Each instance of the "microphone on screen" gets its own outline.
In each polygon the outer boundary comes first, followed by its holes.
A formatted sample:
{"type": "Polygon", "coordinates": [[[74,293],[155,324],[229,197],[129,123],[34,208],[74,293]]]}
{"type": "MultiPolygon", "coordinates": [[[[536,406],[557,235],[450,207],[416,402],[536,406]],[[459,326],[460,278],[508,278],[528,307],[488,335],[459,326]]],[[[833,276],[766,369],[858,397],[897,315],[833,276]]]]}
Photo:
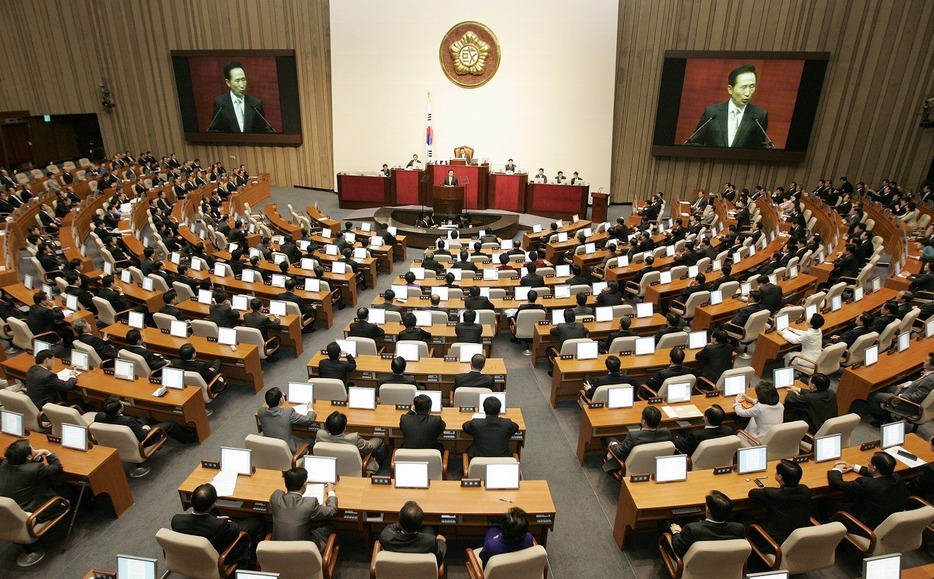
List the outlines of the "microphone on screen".
{"type": "Polygon", "coordinates": [[[211,132],[216,121],[218,117],[222,110],[224,110],[225,106],[224,104],[221,104],[218,109],[216,113],[214,115],[211,122],[206,130],[206,132],[211,132]]]}
{"type": "Polygon", "coordinates": [[[704,121],[692,134],[689,138],[684,141],[683,145],[691,145],[700,146],[702,143],[693,143],[691,142],[694,137],[709,123],[713,120],[717,118],[717,114],[713,114],[704,121]]]}

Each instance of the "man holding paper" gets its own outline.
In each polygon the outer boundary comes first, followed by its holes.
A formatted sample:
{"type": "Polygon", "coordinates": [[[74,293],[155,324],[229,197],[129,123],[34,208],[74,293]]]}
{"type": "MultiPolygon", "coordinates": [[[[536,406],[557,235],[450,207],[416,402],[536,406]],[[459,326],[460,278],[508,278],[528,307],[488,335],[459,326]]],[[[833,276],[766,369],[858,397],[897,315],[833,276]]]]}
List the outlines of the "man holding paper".
{"type": "Polygon", "coordinates": [[[283,473],[286,491],[278,490],[274,491],[269,501],[273,524],[272,540],[289,541],[314,541],[320,553],[324,553],[329,537],[336,529],[325,521],[336,515],[338,508],[338,501],[333,483],[322,485],[326,500],[322,506],[317,493],[321,488],[314,484],[310,489],[307,483],[308,473],[305,468],[295,467],[283,473]]]}

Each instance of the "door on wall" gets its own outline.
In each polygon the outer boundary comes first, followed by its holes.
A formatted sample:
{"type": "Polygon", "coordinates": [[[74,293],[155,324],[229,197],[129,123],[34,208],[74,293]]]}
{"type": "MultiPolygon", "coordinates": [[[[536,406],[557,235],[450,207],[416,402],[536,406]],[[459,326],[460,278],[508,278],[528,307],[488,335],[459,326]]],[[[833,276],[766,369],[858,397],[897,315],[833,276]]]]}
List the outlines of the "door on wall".
{"type": "Polygon", "coordinates": [[[14,122],[0,125],[0,151],[2,151],[2,165],[11,170],[28,167],[32,159],[28,125],[24,122],[14,122]]]}

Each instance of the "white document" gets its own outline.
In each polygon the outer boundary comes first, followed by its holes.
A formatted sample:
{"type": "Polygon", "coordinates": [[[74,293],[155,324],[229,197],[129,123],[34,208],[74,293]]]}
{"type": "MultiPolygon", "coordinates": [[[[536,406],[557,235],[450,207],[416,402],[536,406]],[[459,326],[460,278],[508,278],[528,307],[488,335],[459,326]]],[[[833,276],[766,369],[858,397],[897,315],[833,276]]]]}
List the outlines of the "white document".
{"type": "Polygon", "coordinates": [[[915,468],[927,464],[927,462],[920,458],[913,460],[907,457],[898,454],[897,451],[901,450],[909,453],[901,445],[895,446],[884,449],[884,451],[892,456],[892,457],[901,462],[910,468],[915,468]]]}
{"type": "Polygon", "coordinates": [[[215,488],[219,497],[227,497],[234,496],[237,479],[237,473],[233,471],[219,471],[217,475],[212,479],[211,483],[215,488]]]}
{"type": "Polygon", "coordinates": [[[63,381],[66,381],[70,379],[72,375],[71,374],[71,369],[69,368],[65,368],[57,373],[58,378],[63,381]]]}
{"type": "Polygon", "coordinates": [[[302,497],[313,497],[317,499],[320,505],[325,503],[325,484],[321,483],[308,483],[302,497]]]}
{"type": "Polygon", "coordinates": [[[307,404],[302,404],[294,407],[294,411],[299,414],[306,415],[308,414],[309,410],[309,408],[307,404]]]}

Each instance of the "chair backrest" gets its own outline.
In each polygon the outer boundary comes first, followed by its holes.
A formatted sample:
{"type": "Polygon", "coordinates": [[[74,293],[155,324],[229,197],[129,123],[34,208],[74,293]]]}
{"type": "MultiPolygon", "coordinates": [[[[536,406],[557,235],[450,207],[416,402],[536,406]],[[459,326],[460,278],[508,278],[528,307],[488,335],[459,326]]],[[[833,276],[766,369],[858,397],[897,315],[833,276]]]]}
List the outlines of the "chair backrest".
{"type": "MultiPolygon", "coordinates": [[[[672,280],[678,280],[686,276],[688,267],[684,265],[678,265],[671,267],[670,271],[672,280]]],[[[676,252],[678,249],[676,247],[676,252]]]]}
{"type": "Polygon", "coordinates": [[[468,467],[468,470],[466,478],[479,479],[485,479],[486,466],[489,464],[508,464],[517,462],[514,457],[475,457],[470,460],[468,467]]]}
{"type": "Polygon", "coordinates": [[[901,324],[901,320],[896,319],[887,325],[881,334],[878,341],[879,343],[879,351],[882,352],[886,350],[890,347],[901,324]]]}
{"type": "Polygon", "coordinates": [[[893,513],[888,517],[874,530],[877,540],[874,549],[869,555],[874,556],[895,553],[908,553],[917,549],[921,546],[924,531],[934,520],[934,506],[925,506],[918,509],[893,513]]]}
{"type": "Polygon", "coordinates": [[[168,291],[169,287],[167,283],[163,277],[151,273],[147,277],[153,281],[153,287],[155,291],[163,292],[163,293],[168,291]]]}
{"type": "Polygon", "coordinates": [[[24,391],[15,391],[4,388],[0,390],[0,404],[6,409],[23,415],[24,419],[24,427],[30,431],[39,432],[45,431],[39,423],[38,419],[40,412],[33,402],[24,391]]]}
{"type": "Polygon", "coordinates": [[[743,570],[746,560],[751,552],[751,546],[746,539],[732,539],[728,540],[696,541],[684,555],[682,579],[741,579],[743,575],[743,570]]]}
{"type": "Polygon", "coordinates": [[[513,552],[495,555],[489,559],[484,570],[484,579],[530,579],[543,577],[547,564],[547,554],[544,547],[540,545],[534,545],[528,548],[513,552]]]}
{"type": "Polygon", "coordinates": [[[820,309],[825,309],[829,308],[834,298],[842,295],[847,286],[846,282],[838,282],[829,288],[827,291],[820,309]]]}
{"type": "Polygon", "coordinates": [[[70,424],[83,427],[88,425],[88,422],[83,419],[81,413],[73,407],[60,405],[53,403],[47,403],[42,407],[42,411],[52,426],[52,436],[61,436],[62,424],[70,424]]]}
{"type": "Polygon", "coordinates": [[[479,395],[492,393],[492,390],[488,388],[474,387],[459,387],[454,392],[453,406],[457,408],[464,406],[468,406],[479,407],[479,395]]]}
{"type": "Polygon", "coordinates": [[[152,314],[156,327],[162,330],[170,330],[172,321],[176,321],[175,317],[170,315],[157,312],[152,314]]]}
{"type": "Polygon", "coordinates": [[[251,344],[257,346],[260,359],[266,359],[268,356],[266,349],[265,341],[260,330],[260,329],[243,326],[238,326],[235,328],[237,343],[251,344]]]}
{"type": "Polygon", "coordinates": [[[117,324],[117,314],[112,305],[108,300],[93,295],[92,302],[98,311],[98,316],[103,323],[109,325],[117,324]]]}
{"type": "Polygon", "coordinates": [[[428,346],[426,342],[419,340],[397,340],[397,347],[404,344],[413,345],[417,345],[418,348],[419,358],[426,358],[430,356],[428,346]]]}
{"type": "Polygon", "coordinates": [[[921,403],[921,416],[917,419],[911,419],[912,422],[920,424],[934,419],[934,390],[932,390],[921,403]]]}
{"type": "Polygon", "coordinates": [[[375,555],[374,567],[376,579],[410,579],[415,578],[422,579],[437,578],[439,573],[437,559],[433,553],[403,553],[381,550],[375,555]]]}
{"type": "Polygon", "coordinates": [[[873,344],[879,338],[879,334],[876,332],[869,332],[858,337],[848,349],[849,356],[848,361],[848,365],[861,364],[865,362],[865,350],[873,344]]]}
{"type": "MultiPolygon", "coordinates": [[[[386,309],[385,316],[387,323],[392,322],[402,324],[401,314],[398,312],[387,310],[386,309]]],[[[297,309],[297,304],[293,304],[297,309]]]]}
{"type": "Polygon", "coordinates": [[[22,510],[19,506],[13,499],[6,497],[0,497],[0,540],[22,545],[27,545],[33,543],[36,539],[29,534],[27,526],[27,520],[30,514],[22,510]]]}
{"type": "Polygon", "coordinates": [[[218,338],[219,332],[217,324],[214,322],[206,320],[191,320],[191,324],[193,335],[208,338],[218,338]]]}
{"type": "Polygon", "coordinates": [[[324,442],[317,441],[312,449],[315,456],[322,456],[335,457],[337,460],[337,474],[343,476],[359,477],[363,476],[362,470],[363,466],[362,459],[360,452],[355,445],[348,444],[324,442]]]}
{"type": "Polygon", "coordinates": [[[842,357],[846,350],[846,342],[839,342],[830,345],[823,349],[817,361],[817,372],[825,374],[829,376],[840,370],[842,357]]]}
{"type": "Polygon", "coordinates": [[[815,437],[826,436],[836,434],[841,434],[841,447],[844,448],[850,446],[850,438],[855,428],[860,422],[860,416],[854,413],[851,413],[840,416],[831,418],[825,421],[815,434],[815,437]]]}
{"type": "Polygon", "coordinates": [[[254,434],[250,434],[245,437],[244,444],[245,448],[252,450],[252,465],[257,468],[277,470],[283,471],[292,468],[292,454],[286,441],[276,438],[272,438],[254,434]]]}
{"type": "Polygon", "coordinates": [[[639,287],[639,291],[637,295],[644,298],[646,289],[652,284],[660,280],[660,271],[651,271],[646,273],[645,273],[640,281],[639,287]]]}
{"type": "Polygon", "coordinates": [[[141,269],[137,267],[133,266],[129,266],[127,269],[130,271],[133,283],[135,283],[139,285],[142,284],[143,278],[144,277],[141,269]]]}
{"type": "Polygon", "coordinates": [[[407,462],[427,462],[429,466],[429,480],[443,480],[443,472],[442,455],[440,451],[436,449],[412,449],[398,448],[394,454],[394,462],[407,462]]]}
{"type": "Polygon", "coordinates": [[[208,579],[221,579],[218,567],[219,554],[206,538],[198,536],[179,533],[166,528],[161,528],[156,534],[156,539],[164,553],[166,567],[169,571],[187,576],[208,579]]]}
{"type": "Polygon", "coordinates": [[[667,397],[667,391],[670,384],[685,383],[689,383],[692,390],[696,382],[696,376],[692,374],[685,374],[683,375],[673,376],[665,379],[659,388],[658,392],[658,396],[664,399],[667,397]]]}
{"type": "Polygon", "coordinates": [[[589,343],[594,341],[588,338],[571,338],[566,340],[565,340],[560,351],[560,355],[576,355],[577,349],[578,344],[585,343],[589,343]]]}
{"type": "MultiPolygon", "coordinates": [[[[357,355],[371,355],[375,356],[378,352],[376,343],[373,338],[350,336],[352,337],[345,338],[350,341],[356,342],[357,355]]],[[[420,351],[420,357],[422,355],[420,351]]]]}
{"type": "Polygon", "coordinates": [[[119,349],[117,355],[117,359],[129,360],[133,362],[135,367],[135,376],[140,377],[149,378],[152,373],[149,366],[146,361],[142,356],[124,349],[119,349]]]}
{"type": "Polygon", "coordinates": [[[787,571],[792,575],[823,569],[834,565],[836,547],[846,534],[846,528],[843,523],[834,521],[826,524],[804,527],[795,529],[781,545],[782,559],[779,568],[787,571]]]}
{"type": "Polygon", "coordinates": [[[702,290],[691,294],[686,301],[684,305],[684,309],[681,315],[685,318],[689,319],[693,318],[697,307],[709,301],[710,291],[702,290]]]}
{"type": "Polygon", "coordinates": [[[144,463],[145,459],[141,454],[139,448],[139,443],[133,432],[128,426],[94,422],[89,427],[89,431],[97,443],[104,446],[116,449],[122,461],[138,464],[144,463]]]}
{"type": "Polygon", "coordinates": [[[783,315],[787,314],[788,316],[789,323],[795,323],[803,318],[805,310],[802,306],[789,305],[781,308],[777,311],[774,317],[777,318],[783,315]]]}
{"type": "Polygon", "coordinates": [[[516,338],[523,339],[530,339],[534,337],[534,333],[535,325],[540,321],[546,320],[547,314],[545,310],[525,310],[518,312],[516,318],[516,338]]]}
{"type": "Polygon", "coordinates": [[[634,352],[635,348],[635,343],[639,336],[630,336],[626,337],[621,337],[615,338],[608,349],[608,353],[613,354],[617,354],[621,352],[634,352]]]}
{"type": "Polygon", "coordinates": [[[431,310],[430,313],[432,324],[446,324],[448,321],[448,316],[447,312],[431,310]]]}
{"type": "Polygon", "coordinates": [[[89,367],[93,369],[99,368],[102,364],[102,360],[93,347],[78,340],[73,341],[73,348],[74,348],[87,354],[88,356],[89,367]]]}
{"type": "Polygon", "coordinates": [[[740,287],[740,281],[729,281],[721,284],[718,288],[721,292],[724,299],[728,299],[732,297],[736,294],[740,287]]]}
{"type": "Polygon", "coordinates": [[[919,316],[921,312],[920,308],[914,307],[902,318],[902,322],[899,327],[899,333],[907,333],[911,331],[912,327],[919,316]]]}
{"type": "Polygon", "coordinates": [[[176,291],[179,303],[191,300],[195,295],[190,286],[184,283],[178,282],[177,281],[172,284],[173,289],[176,291]]]}
{"type": "MultiPolygon", "coordinates": [[[[482,325],[489,326],[493,329],[495,335],[496,313],[494,310],[476,310],[477,318],[476,322],[482,325]]],[[[445,313],[443,312],[434,312],[437,313],[445,313]]]]}
{"type": "Polygon", "coordinates": [[[688,346],[688,333],[683,331],[680,332],[675,332],[663,335],[656,346],[656,349],[671,348],[679,346],[688,346]]]}
{"type": "Polygon", "coordinates": [[[799,443],[807,431],[808,427],[806,422],[802,420],[798,420],[772,426],[761,440],[762,444],[768,446],[767,460],[772,461],[799,455],[799,443]]]}
{"type": "Polygon", "coordinates": [[[715,385],[716,389],[722,391],[724,386],[725,380],[728,377],[741,375],[745,377],[745,382],[747,386],[751,386],[755,374],[755,370],[749,366],[729,369],[723,372],[715,385]]]}
{"type": "Polygon", "coordinates": [[[741,340],[747,342],[756,339],[759,335],[761,333],[765,331],[770,315],[769,310],[765,309],[751,314],[744,327],[744,334],[741,340]]]}
{"type": "Polygon", "coordinates": [[[742,444],[741,439],[734,435],[705,440],[700,443],[691,457],[692,463],[692,470],[706,470],[724,466],[728,466],[732,465],[736,452],[742,444]]]}
{"type": "Polygon", "coordinates": [[[279,579],[324,579],[322,557],[314,541],[276,541],[266,540],[260,542],[257,546],[256,552],[257,560],[263,572],[278,573],[279,579]]]}
{"type": "Polygon", "coordinates": [[[625,462],[626,466],[626,475],[655,473],[656,457],[662,456],[666,456],[674,454],[676,449],[674,443],[669,441],[663,441],[638,445],[633,448],[625,462]]]}
{"type": "Polygon", "coordinates": [[[379,388],[379,400],[380,404],[412,404],[414,398],[417,392],[417,385],[398,383],[384,383],[379,388]]]}
{"type": "Polygon", "coordinates": [[[343,401],[347,399],[347,391],[345,385],[340,379],[332,378],[319,378],[315,377],[308,380],[314,387],[314,396],[315,400],[341,400],[343,401]]]}
{"type": "Polygon", "coordinates": [[[7,323],[11,326],[12,336],[11,342],[18,348],[29,352],[33,352],[33,345],[34,335],[25,322],[12,316],[7,319],[7,323]]]}

